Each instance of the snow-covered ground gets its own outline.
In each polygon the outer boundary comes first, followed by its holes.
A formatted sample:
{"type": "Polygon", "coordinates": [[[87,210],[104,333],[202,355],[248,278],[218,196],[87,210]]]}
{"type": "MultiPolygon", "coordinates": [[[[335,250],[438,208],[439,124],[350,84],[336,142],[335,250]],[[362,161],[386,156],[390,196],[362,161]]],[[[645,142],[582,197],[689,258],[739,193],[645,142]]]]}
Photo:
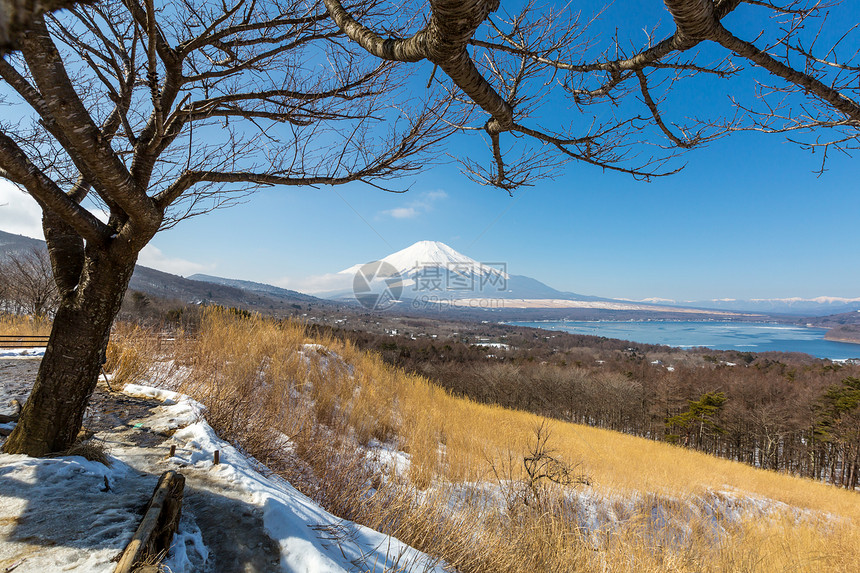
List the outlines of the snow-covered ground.
{"type": "Polygon", "coordinates": [[[132,535],[139,517],[135,512],[153,488],[127,465],[113,457],[111,468],[77,457],[39,459],[18,455],[0,455],[0,570],[21,572],[34,571],[111,571],[114,565],[109,560],[119,553],[132,535]]]}
{"type": "Polygon", "coordinates": [[[4,359],[25,358],[40,358],[44,355],[46,348],[44,347],[32,347],[28,348],[6,348],[0,349],[0,358],[4,359]]]}
{"type": "Polygon", "coordinates": [[[151,494],[159,474],[168,469],[176,469],[186,477],[186,501],[174,545],[165,563],[173,573],[244,570],[252,559],[255,571],[342,573],[358,571],[445,571],[433,559],[389,536],[329,514],[286,482],[218,437],[205,420],[203,407],[186,396],[156,388],[128,385],[124,391],[127,395],[157,399],[163,403],[149,416],[120,432],[96,434],[110,450],[111,467],[77,457],[38,459],[17,455],[0,455],[0,570],[18,573],[52,571],[109,572],[116,565],[110,561],[123,549],[141,518],[137,512],[151,494]],[[226,542],[252,546],[234,556],[234,562],[214,562],[218,547],[207,546],[206,523],[217,522],[226,542]],[[161,443],[144,447],[133,442],[134,432],[153,434],[176,431],[161,443]],[[213,465],[213,452],[220,452],[220,464],[213,465]],[[168,458],[170,445],[176,445],[176,455],[168,458]],[[256,522],[260,531],[249,531],[256,522]]]}

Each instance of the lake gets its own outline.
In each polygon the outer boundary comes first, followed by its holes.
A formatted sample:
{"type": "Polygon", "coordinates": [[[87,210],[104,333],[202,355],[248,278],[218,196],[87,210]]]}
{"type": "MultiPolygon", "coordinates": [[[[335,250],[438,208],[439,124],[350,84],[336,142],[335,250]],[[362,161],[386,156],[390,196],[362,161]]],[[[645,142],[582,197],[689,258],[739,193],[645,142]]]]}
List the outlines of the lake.
{"type": "Polygon", "coordinates": [[[641,343],[666,345],[684,348],[705,347],[720,350],[730,350],[758,352],[772,351],[791,352],[803,352],[820,358],[839,359],[860,358],[860,344],[855,344],[824,340],[826,329],[767,323],[672,321],[650,321],[640,322],[618,321],[581,322],[571,321],[546,321],[542,322],[515,322],[510,324],[551,330],[628,340],[641,343]]]}

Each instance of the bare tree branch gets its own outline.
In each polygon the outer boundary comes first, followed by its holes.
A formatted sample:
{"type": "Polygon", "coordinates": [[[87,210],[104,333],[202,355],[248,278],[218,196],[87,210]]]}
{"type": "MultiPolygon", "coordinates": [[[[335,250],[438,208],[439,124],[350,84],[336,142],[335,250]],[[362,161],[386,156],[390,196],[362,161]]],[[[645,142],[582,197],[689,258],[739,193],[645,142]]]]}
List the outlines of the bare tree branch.
{"type": "Polygon", "coordinates": [[[0,132],[0,175],[24,187],[44,209],[49,209],[62,217],[86,240],[96,243],[103,243],[110,234],[108,228],[90,213],[70,198],[35,166],[12,139],[4,133],[0,132]]]}
{"type": "Polygon", "coordinates": [[[754,45],[738,38],[720,25],[714,32],[714,39],[728,49],[754,62],[763,68],[791,83],[800,86],[819,97],[850,118],[856,121],[860,121],[860,105],[855,101],[823,83],[810,75],[791,68],[755,47],[754,45]]]}
{"type": "Polygon", "coordinates": [[[82,151],[80,156],[88,171],[96,178],[92,183],[102,197],[110,197],[128,213],[150,223],[158,218],[151,202],[136,187],[125,166],[114,153],[82,104],[66,72],[61,58],[42,19],[36,19],[33,28],[21,41],[21,49],[43,98],[45,105],[70,144],[82,151]]]}

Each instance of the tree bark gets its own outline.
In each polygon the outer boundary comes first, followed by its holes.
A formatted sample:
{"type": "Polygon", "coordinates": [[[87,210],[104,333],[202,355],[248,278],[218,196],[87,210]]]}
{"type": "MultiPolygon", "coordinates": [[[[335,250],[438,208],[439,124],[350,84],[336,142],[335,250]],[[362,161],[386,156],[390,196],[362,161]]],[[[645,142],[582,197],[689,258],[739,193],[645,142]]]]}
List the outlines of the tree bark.
{"type": "Polygon", "coordinates": [[[51,262],[54,280],[61,298],[73,296],[81,278],[85,257],[84,241],[70,225],[51,211],[44,211],[42,224],[48,252],[51,262]]]}
{"type": "Polygon", "coordinates": [[[4,453],[39,456],[68,449],[74,442],[82,424],[86,406],[96,385],[101,365],[101,355],[107,344],[112,323],[119,309],[136,261],[136,254],[121,257],[111,256],[105,249],[87,245],[84,266],[77,289],[61,300],[54,322],[50,338],[32,392],[23,409],[17,426],[3,446],[4,453]]]}
{"type": "Polygon", "coordinates": [[[44,13],[62,8],[67,8],[76,3],[91,3],[91,0],[0,0],[0,54],[16,49],[18,36],[29,29],[34,19],[44,13]]]}

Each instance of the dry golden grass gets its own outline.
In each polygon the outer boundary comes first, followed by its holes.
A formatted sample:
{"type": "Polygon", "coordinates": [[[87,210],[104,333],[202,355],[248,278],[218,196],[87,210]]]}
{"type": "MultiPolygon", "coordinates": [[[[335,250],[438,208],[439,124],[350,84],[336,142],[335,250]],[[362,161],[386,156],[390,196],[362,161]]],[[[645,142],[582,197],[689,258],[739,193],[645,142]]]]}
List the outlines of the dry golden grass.
{"type": "MultiPolygon", "coordinates": [[[[123,323],[118,323],[114,326],[107,348],[105,370],[112,373],[114,382],[120,387],[125,384],[141,382],[145,377],[148,381],[158,383],[159,377],[152,367],[154,357],[163,356],[165,350],[175,351],[173,343],[167,344],[157,333],[138,325],[123,323]]],[[[192,339],[181,337],[186,343],[192,339]]]]}
{"type": "MultiPolygon", "coordinates": [[[[378,528],[443,559],[463,571],[700,571],[704,572],[855,571],[860,561],[860,496],[824,484],[761,470],[666,444],[584,426],[553,422],[551,443],[555,457],[577,465],[590,478],[591,486],[580,486],[581,493],[609,515],[598,530],[584,531],[577,523],[585,502],[558,487],[545,487],[538,499],[522,495],[523,459],[541,417],[455,398],[425,379],[387,366],[380,358],[333,339],[310,340],[301,324],[235,316],[209,309],[197,338],[176,342],[169,357],[184,374],[180,388],[208,406],[207,419],[222,436],[238,444],[339,515],[378,528]],[[361,447],[374,440],[391,442],[411,457],[407,476],[374,467],[361,447]],[[491,484],[496,498],[482,496],[480,484],[491,484]],[[731,503],[747,506],[742,512],[732,514],[731,503]],[[296,447],[286,454],[284,436],[296,447]]],[[[154,348],[134,341],[147,337],[130,328],[117,333],[112,354],[116,366],[138,380],[157,357],[154,348]]]]}
{"type": "Polygon", "coordinates": [[[80,456],[90,461],[94,461],[102,464],[108,467],[112,465],[107,448],[104,443],[91,440],[77,442],[61,454],[63,456],[80,456]]]}
{"type": "Polygon", "coordinates": [[[8,335],[31,336],[49,336],[51,328],[51,321],[44,318],[35,318],[33,317],[0,313],[0,334],[8,335]]]}

